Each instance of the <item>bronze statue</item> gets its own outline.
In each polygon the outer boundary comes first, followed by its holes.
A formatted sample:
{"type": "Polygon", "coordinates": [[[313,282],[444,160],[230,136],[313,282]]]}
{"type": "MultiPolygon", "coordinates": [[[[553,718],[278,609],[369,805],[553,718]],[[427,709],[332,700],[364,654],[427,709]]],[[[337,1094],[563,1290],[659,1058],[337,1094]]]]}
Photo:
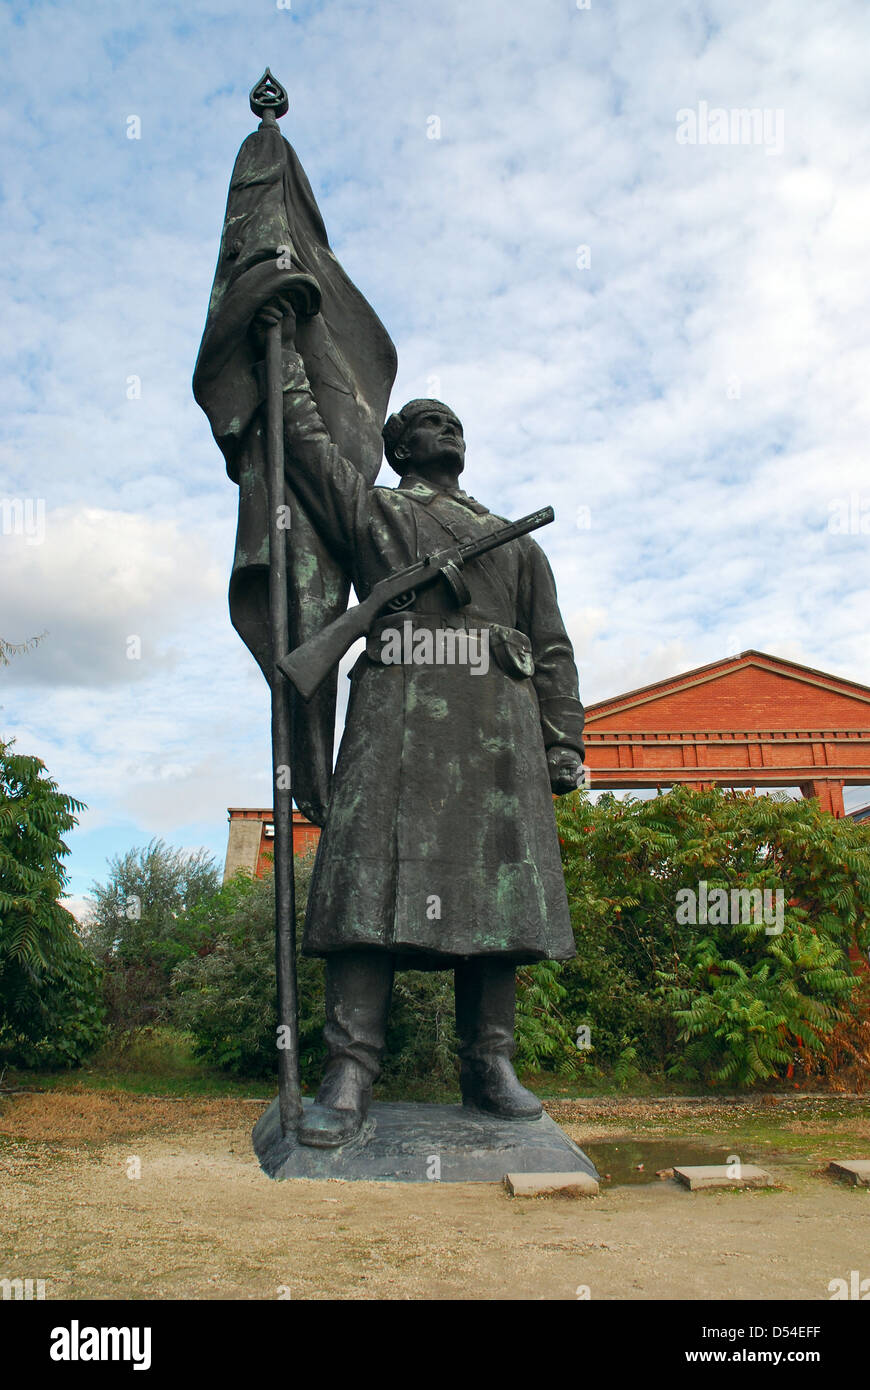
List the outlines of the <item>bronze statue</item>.
{"type": "MultiPolygon", "coordinates": [[[[293,236],[290,208],[284,266],[269,261],[233,324],[245,346],[239,360],[263,403],[283,412],[283,437],[272,448],[283,452],[290,542],[314,601],[321,591],[317,557],[325,557],[333,609],[317,611],[315,625],[290,632],[291,655],[271,653],[285,675],[305,642],[335,619],[351,581],[361,601],[386,577],[444,551],[455,557],[429,581],[395,597],[368,629],[365,650],[354,666],[345,730],[331,784],[309,901],[302,950],[326,959],[326,1072],[315,1102],[298,1122],[297,1140],[323,1149],[345,1144],[361,1131],[380,1064],[394,971],[403,968],[454,970],[463,1104],[506,1119],[536,1119],[542,1108],[513,1072],[516,966],[575,954],[551,798],[575,789],[583,755],[583,713],[570,641],[559,613],[553,577],[544,553],[528,533],[494,541],[463,563],[469,544],[490,538],[508,524],[459,488],[466,447],[460,419],[439,400],[412,400],[383,425],[383,449],[401,481],[394,489],[373,486],[371,427],[395,365],[379,337],[382,365],[361,416],[368,451],[363,461],[349,421],[358,399],[336,312],[306,292],[305,276],[319,284],[318,265],[293,236]],[[323,390],[324,377],[340,395],[335,427],[327,417],[334,398],[323,390]],[[310,345],[326,341],[339,346],[319,355],[310,345]],[[272,374],[256,359],[266,351],[272,374]]],[[[233,449],[244,432],[250,467],[263,469],[265,422],[253,405],[241,424],[235,411],[233,449]]],[[[205,404],[202,381],[216,378],[201,350],[198,398],[205,404]]]]}
{"type": "MultiPolygon", "coordinates": [[[[297,1132],[301,1142],[325,1146],[347,1142],[361,1127],[382,1053],[394,969],[454,969],[463,1101],[505,1118],[537,1118],[542,1108],[512,1072],[516,965],[574,954],[550,792],[574,791],[583,752],[583,719],[572,652],[558,609],[551,571],[542,550],[526,536],[470,562],[462,572],[468,591],[462,608],[449,584],[435,583],[413,595],[412,605],[380,616],[353,671],[347,719],[310,894],[303,950],[326,958],[328,1065],[316,1102],[297,1132]],[[490,662],[438,663],[416,633],[471,632],[490,662]],[[385,635],[411,628],[410,659],[385,662],[385,635]]],[[[294,316],[290,308],[284,320],[284,416],[288,482],[331,552],[339,557],[361,599],[385,575],[446,546],[470,542],[502,521],[457,487],[466,454],[462,426],[453,412],[436,400],[411,401],[383,429],[387,458],[402,478],[398,488],[371,487],[335,447],[316,409],[301,359],[292,350],[294,316]]]]}

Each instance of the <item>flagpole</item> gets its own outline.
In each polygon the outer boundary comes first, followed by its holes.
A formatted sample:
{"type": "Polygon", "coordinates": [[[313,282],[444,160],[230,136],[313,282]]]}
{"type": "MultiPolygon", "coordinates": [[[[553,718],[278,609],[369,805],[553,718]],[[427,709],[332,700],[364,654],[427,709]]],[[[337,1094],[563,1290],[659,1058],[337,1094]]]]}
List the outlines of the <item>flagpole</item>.
{"type": "MultiPolygon", "coordinates": [[[[272,667],[270,672],[273,792],[276,978],[277,987],[279,1112],[282,1133],[287,1139],[295,1130],[302,1112],[299,1065],[294,856],[292,808],[292,690],[276,662],[290,650],[284,449],[282,323],[280,319],[266,327],[265,377],[266,395],[266,454],[269,513],[269,600],[272,667]]],[[[309,316],[320,309],[320,289],[313,277],[294,266],[291,245],[276,247],[277,267],[294,272],[284,278],[283,286],[297,314],[309,316]]],[[[289,110],[287,92],[267,68],[249,98],[252,111],[261,118],[260,130],[278,130],[277,120],[289,110]]]]}
{"type": "MultiPolygon", "coordinates": [[[[282,355],[282,323],[280,319],[267,325],[265,351],[267,491],[269,506],[269,600],[272,667],[270,671],[274,841],[275,937],[279,1111],[282,1134],[286,1139],[294,1132],[302,1112],[299,1066],[294,857],[292,806],[292,691],[276,663],[289,649],[288,569],[285,484],[282,355]]],[[[277,119],[288,110],[287,93],[267,68],[249,98],[252,111],[261,118],[260,130],[271,126],[277,130],[277,119]]]]}
{"type": "Polygon", "coordinates": [[[266,445],[270,523],[269,536],[269,591],[272,664],[271,679],[271,715],[273,792],[276,974],[278,1013],[278,1075],[281,1130],[286,1138],[294,1131],[302,1110],[299,1068],[297,987],[295,941],[295,886],[292,810],[292,719],[290,686],[274,663],[289,647],[286,529],[282,524],[285,514],[282,354],[282,323],[269,324],[266,334],[266,396],[267,430],[266,445]]]}
{"type": "MultiPolygon", "coordinates": [[[[326,424],[370,483],[382,457],[380,427],[395,372],[395,349],[374,311],[351,283],[330,249],[320,214],[301,164],[277,125],[289,106],[288,94],[268,68],[249,94],[250,107],[261,125],[243,141],[235,162],[207,319],[194,373],[194,396],[207,415],[234,481],[256,460],[261,489],[239,486],[239,533],[229,598],[233,624],[261,666],[270,685],[274,824],[276,960],[280,1123],[288,1141],[302,1108],[299,1077],[292,796],[322,823],[331,773],[335,688],[309,704],[299,701],[275,663],[314,632],[321,609],[306,600],[316,587],[325,593],[322,627],[346,605],[348,580],[299,507],[304,535],[288,538],[286,502],[282,333],[271,321],[288,302],[302,324],[320,313],[322,273],[327,301],[335,307],[333,326],[351,373],[352,393],[337,398],[317,356],[305,365],[312,392],[326,424]],[[268,596],[271,661],[264,649],[262,545],[269,538],[268,596]],[[253,420],[257,394],[263,397],[253,420]]],[[[327,345],[331,335],[325,319],[316,331],[327,345]]]]}

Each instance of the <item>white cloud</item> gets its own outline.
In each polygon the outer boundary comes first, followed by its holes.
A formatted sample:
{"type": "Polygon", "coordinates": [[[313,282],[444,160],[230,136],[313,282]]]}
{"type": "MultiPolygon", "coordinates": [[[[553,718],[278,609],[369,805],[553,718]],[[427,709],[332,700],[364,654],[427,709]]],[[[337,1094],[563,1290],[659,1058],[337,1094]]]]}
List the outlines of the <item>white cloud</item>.
{"type": "Polygon", "coordinates": [[[21,640],[46,632],[45,638],[31,654],[8,667],[8,683],[89,686],[140,679],[160,667],[169,675],[181,657],[177,645],[181,615],[217,602],[225,583],[206,536],[170,517],[163,520],[96,507],[70,506],[46,510],[39,526],[28,527],[26,510],[20,531],[6,536],[0,554],[0,581],[7,596],[3,622],[7,640],[21,640]]]}
{"type": "Polygon", "coordinates": [[[263,797],[269,773],[266,688],[229,627],[223,595],[233,551],[235,492],[189,390],[234,155],[253,124],[245,95],[267,60],[291,91],[284,128],[306,165],[337,253],[391,330],[401,357],[394,404],[427,390],[432,373],[467,426],[467,489],[505,516],[553,503],[558,522],[539,537],[551,558],[590,702],[751,645],[870,683],[867,537],[828,531],[831,499],[870,492],[866,479],[868,345],[865,231],[870,203],[870,143],[863,114],[867,26],[863,0],[800,9],[772,0],[694,0],[677,8],[447,0],[438,7],[298,4],[251,13],[222,0],[137,10],[133,24],[106,0],[84,8],[11,6],[0,20],[0,38],[11,61],[0,108],[5,157],[0,283],[5,299],[0,364],[7,396],[0,446],[3,495],[44,498],[53,538],[40,548],[2,537],[0,634],[16,640],[48,627],[51,637],[3,674],[3,724],[90,804],[92,825],[137,824],[177,842],[186,824],[213,821],[220,841],[226,804],[263,797]],[[785,149],[677,145],[675,112],[703,101],[727,107],[761,106],[785,111],[785,149]],[[127,663],[123,639],[142,628],[149,661],[127,663]],[[126,139],[128,114],[142,116],[142,140],[126,139]],[[442,139],[425,138],[429,115],[441,115],[442,139]],[[126,399],[129,375],[141,377],[141,400],[126,399]],[[590,269],[576,266],[579,244],[591,247],[590,269]],[[51,100],[33,105],[34,73],[51,100]],[[586,505],[592,524],[577,528],[577,508],[586,505]]]}

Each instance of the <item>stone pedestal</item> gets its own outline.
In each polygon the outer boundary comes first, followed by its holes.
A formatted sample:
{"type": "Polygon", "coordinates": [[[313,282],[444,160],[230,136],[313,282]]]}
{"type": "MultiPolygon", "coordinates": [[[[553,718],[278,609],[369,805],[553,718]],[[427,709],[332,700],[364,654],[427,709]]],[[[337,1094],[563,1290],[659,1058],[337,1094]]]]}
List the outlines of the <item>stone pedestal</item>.
{"type": "Polygon", "coordinates": [[[332,1179],[410,1182],[501,1182],[507,1173],[582,1173],[598,1181],[594,1165],[547,1114],[536,1120],[505,1121],[461,1106],[408,1103],[373,1103],[363,1132],[354,1140],[338,1149],[319,1149],[302,1145],[281,1136],[277,1098],[262,1115],[253,1131],[253,1147],[263,1170],[273,1179],[332,1179]]]}

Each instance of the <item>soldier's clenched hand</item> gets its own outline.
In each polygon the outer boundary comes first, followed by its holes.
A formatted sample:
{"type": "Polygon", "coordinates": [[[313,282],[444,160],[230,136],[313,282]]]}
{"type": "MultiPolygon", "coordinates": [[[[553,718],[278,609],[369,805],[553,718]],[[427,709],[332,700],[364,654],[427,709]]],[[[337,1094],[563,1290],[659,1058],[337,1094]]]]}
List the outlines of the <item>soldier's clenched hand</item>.
{"type": "Polygon", "coordinates": [[[547,759],[552,791],[558,795],[565,795],[577,789],[583,779],[583,767],[582,756],[573,749],[563,748],[554,748],[549,751],[547,759]]]}
{"type": "Polygon", "coordinates": [[[282,323],[282,342],[285,347],[293,347],[296,327],[296,317],[289,290],[285,290],[275,295],[264,303],[254,317],[252,328],[256,342],[261,354],[265,351],[265,338],[268,329],[276,323],[282,323]]]}

